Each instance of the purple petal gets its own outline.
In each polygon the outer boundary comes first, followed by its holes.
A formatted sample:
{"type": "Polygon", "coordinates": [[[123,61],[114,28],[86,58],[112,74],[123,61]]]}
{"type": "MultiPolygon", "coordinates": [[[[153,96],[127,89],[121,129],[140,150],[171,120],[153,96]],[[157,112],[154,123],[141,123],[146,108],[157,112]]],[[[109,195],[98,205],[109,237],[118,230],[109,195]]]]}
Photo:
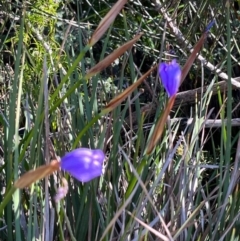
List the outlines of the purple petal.
{"type": "Polygon", "coordinates": [[[66,196],[68,192],[68,183],[66,179],[64,178],[62,178],[62,182],[63,186],[59,187],[57,190],[56,194],[54,198],[55,202],[58,202],[66,196]]]}
{"type": "Polygon", "coordinates": [[[205,32],[207,32],[211,29],[209,28],[213,28],[211,27],[215,24],[215,20],[212,20],[208,25],[205,30],[205,32]]]}
{"type": "Polygon", "coordinates": [[[80,181],[83,182],[87,182],[99,176],[102,174],[103,162],[105,158],[105,156],[102,150],[96,149],[97,150],[93,150],[86,148],[80,148],[72,151],[68,153],[63,157],[61,159],[61,169],[69,173],[74,177],[80,181]]]}
{"type": "Polygon", "coordinates": [[[180,84],[181,76],[181,69],[179,65],[174,58],[171,63],[167,64],[168,63],[161,63],[159,67],[159,74],[163,85],[168,94],[169,98],[170,97],[176,94],[178,90],[180,84]]]}

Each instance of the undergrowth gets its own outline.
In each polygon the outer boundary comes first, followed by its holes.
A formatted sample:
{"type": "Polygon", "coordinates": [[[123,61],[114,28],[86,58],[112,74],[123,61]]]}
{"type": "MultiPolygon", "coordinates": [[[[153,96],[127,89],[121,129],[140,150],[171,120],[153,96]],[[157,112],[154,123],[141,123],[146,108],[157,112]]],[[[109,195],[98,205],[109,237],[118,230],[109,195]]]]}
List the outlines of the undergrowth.
{"type": "Polygon", "coordinates": [[[239,158],[240,148],[238,123],[236,118],[239,114],[239,85],[233,81],[240,75],[239,62],[239,1],[175,1],[169,2],[160,0],[155,2],[143,1],[129,1],[111,24],[99,41],[89,48],[88,44],[102,18],[108,13],[115,1],[36,1],[32,4],[28,1],[10,1],[0,2],[0,71],[0,99],[1,103],[0,116],[0,240],[119,240],[123,241],[152,240],[240,240],[240,229],[239,158]],[[104,115],[99,114],[111,100],[134,83],[155,64],[174,57],[182,67],[207,26],[214,18],[215,24],[205,39],[204,46],[199,53],[204,59],[197,58],[179,90],[177,105],[172,109],[160,141],[150,156],[145,153],[155,125],[167,102],[167,97],[161,85],[156,69],[152,71],[140,86],[120,104],[104,115]],[[24,173],[50,161],[77,147],[100,148],[106,153],[103,175],[99,178],[84,184],[63,173],[55,174],[22,190],[13,189],[14,182],[24,173]],[[88,78],[89,71],[117,48],[133,38],[140,32],[144,33],[137,42],[110,64],[88,78]],[[58,203],[54,203],[54,196],[63,176],[68,180],[69,190],[65,198],[58,203]],[[208,67],[210,62],[214,68],[208,67]]]}

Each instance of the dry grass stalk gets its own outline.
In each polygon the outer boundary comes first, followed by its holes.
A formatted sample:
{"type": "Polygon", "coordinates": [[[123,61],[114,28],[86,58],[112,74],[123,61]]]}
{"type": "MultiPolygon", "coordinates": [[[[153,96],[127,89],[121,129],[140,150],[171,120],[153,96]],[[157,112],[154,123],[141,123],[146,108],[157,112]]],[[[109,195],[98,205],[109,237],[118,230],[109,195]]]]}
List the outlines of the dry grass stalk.
{"type": "Polygon", "coordinates": [[[137,34],[134,38],[118,48],[104,59],[97,64],[89,70],[86,76],[86,79],[88,79],[92,76],[95,75],[101,71],[106,68],[116,59],[124,53],[134,45],[139,39],[142,35],[142,33],[138,34],[137,34]]]}
{"type": "Polygon", "coordinates": [[[126,4],[127,0],[119,0],[111,9],[103,19],[102,19],[97,28],[94,32],[91,39],[90,38],[89,45],[92,46],[103,36],[103,35],[107,30],[111,24],[112,24],[116,17],[119,13],[125,4],[126,4]]]}

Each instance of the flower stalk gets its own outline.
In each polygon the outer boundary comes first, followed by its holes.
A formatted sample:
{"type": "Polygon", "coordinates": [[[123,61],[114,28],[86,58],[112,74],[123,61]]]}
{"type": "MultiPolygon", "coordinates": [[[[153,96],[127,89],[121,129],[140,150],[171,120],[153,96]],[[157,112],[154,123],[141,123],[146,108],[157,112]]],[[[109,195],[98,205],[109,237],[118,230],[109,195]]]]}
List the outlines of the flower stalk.
{"type": "Polygon", "coordinates": [[[67,172],[78,180],[82,182],[86,182],[90,181],[95,178],[101,176],[102,172],[103,164],[105,157],[105,155],[102,150],[97,149],[93,150],[86,148],[78,148],[68,153],[63,157],[62,157],[60,162],[56,160],[52,161],[50,164],[44,165],[39,167],[34,170],[30,170],[19,178],[14,184],[15,187],[21,189],[29,186],[33,183],[47,176],[52,174],[56,171],[62,170],[67,172]]]}

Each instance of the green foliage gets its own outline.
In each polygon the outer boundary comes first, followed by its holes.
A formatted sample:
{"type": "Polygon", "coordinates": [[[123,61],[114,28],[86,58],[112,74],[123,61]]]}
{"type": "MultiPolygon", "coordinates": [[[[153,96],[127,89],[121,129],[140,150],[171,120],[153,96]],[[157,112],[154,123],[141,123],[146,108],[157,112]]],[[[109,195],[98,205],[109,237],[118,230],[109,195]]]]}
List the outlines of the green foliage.
{"type": "Polygon", "coordinates": [[[236,3],[227,7],[220,1],[159,1],[164,12],[150,1],[130,1],[100,41],[90,49],[86,45],[103,16],[107,13],[115,1],[39,1],[32,2],[0,3],[2,17],[0,28],[1,69],[0,76],[0,233],[0,240],[123,240],[239,240],[239,215],[240,211],[239,184],[239,130],[233,131],[231,119],[239,114],[238,100],[239,90],[232,90],[230,78],[238,76],[239,38],[239,17],[236,3]],[[172,112],[161,141],[151,155],[146,155],[146,147],[156,122],[166,103],[166,97],[159,83],[156,73],[152,73],[142,86],[123,103],[108,115],[103,116],[99,114],[107,102],[133,83],[157,61],[166,61],[170,52],[183,67],[190,52],[187,43],[194,45],[212,18],[216,18],[216,24],[208,35],[201,53],[209,61],[229,75],[227,95],[217,87],[218,74],[196,61],[180,90],[187,91],[172,112]],[[77,147],[102,148],[106,154],[105,169],[102,177],[84,185],[64,173],[53,174],[49,179],[42,180],[23,190],[15,190],[13,183],[23,173],[46,163],[48,159],[54,159],[77,147]],[[132,49],[99,74],[85,82],[86,72],[120,45],[131,39],[139,30],[145,33],[132,49]],[[69,189],[67,196],[59,203],[53,202],[56,189],[61,186],[63,174],[68,181],[69,189]],[[172,31],[163,13],[167,13],[187,41],[181,41],[178,33],[172,31]],[[226,125],[207,129],[208,119],[227,119],[226,125]],[[209,85],[200,91],[199,98],[186,101],[191,90],[204,85],[209,85]]]}

